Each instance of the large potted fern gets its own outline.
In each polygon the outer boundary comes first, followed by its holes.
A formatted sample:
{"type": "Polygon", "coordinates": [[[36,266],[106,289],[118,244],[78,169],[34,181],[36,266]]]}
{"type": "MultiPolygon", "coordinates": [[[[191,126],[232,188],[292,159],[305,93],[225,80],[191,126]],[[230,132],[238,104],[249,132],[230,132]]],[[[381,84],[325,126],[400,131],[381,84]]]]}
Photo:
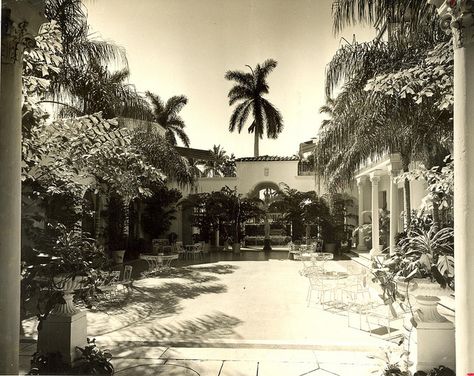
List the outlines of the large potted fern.
{"type": "Polygon", "coordinates": [[[436,226],[432,226],[428,229],[414,229],[403,239],[399,243],[399,249],[396,255],[392,256],[389,262],[395,266],[395,276],[400,291],[408,291],[416,300],[420,313],[420,319],[424,321],[444,321],[443,317],[438,313],[436,308],[439,296],[445,296],[451,294],[454,287],[454,237],[453,228],[448,227],[438,230],[436,226]]]}

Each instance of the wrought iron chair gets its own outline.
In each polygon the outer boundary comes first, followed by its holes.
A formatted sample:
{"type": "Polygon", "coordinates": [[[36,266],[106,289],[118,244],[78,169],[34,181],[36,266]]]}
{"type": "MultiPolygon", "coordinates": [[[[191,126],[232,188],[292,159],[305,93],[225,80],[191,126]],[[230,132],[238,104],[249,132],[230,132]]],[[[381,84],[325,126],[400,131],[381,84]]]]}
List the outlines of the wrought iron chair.
{"type": "Polygon", "coordinates": [[[101,281],[97,286],[98,290],[108,297],[115,296],[117,292],[117,286],[119,281],[120,275],[120,271],[111,271],[111,272],[104,274],[102,279],[101,281]]]}
{"type": "Polygon", "coordinates": [[[307,278],[309,283],[307,295],[307,306],[309,307],[313,296],[313,292],[317,292],[317,302],[325,308],[329,304],[334,301],[335,291],[336,286],[334,282],[326,280],[322,277],[322,273],[321,269],[316,266],[310,266],[305,269],[304,273],[307,278]]]}

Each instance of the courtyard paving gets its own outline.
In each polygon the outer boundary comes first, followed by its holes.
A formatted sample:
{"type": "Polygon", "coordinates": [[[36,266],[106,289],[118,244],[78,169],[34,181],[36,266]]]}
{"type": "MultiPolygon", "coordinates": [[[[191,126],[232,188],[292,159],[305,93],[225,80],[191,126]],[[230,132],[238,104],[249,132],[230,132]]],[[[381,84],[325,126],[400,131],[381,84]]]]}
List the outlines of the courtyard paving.
{"type": "MultiPolygon", "coordinates": [[[[299,375],[370,375],[372,370],[377,368],[377,363],[368,357],[387,345],[384,340],[357,329],[348,328],[345,312],[327,312],[314,302],[308,307],[306,303],[307,280],[300,275],[301,262],[286,260],[286,252],[279,258],[257,261],[234,260],[203,263],[173,268],[155,277],[134,281],[132,294],[110,298],[88,314],[88,334],[95,337],[100,348],[109,348],[114,356],[113,362],[118,375],[208,375],[213,376],[236,375],[284,376],[299,375]]],[[[345,270],[353,261],[330,261],[327,266],[334,270],[345,270]]],[[[24,322],[25,331],[30,338],[34,338],[34,319],[24,322]]],[[[25,361],[30,353],[34,352],[34,345],[25,345],[22,352],[25,361]]]]}

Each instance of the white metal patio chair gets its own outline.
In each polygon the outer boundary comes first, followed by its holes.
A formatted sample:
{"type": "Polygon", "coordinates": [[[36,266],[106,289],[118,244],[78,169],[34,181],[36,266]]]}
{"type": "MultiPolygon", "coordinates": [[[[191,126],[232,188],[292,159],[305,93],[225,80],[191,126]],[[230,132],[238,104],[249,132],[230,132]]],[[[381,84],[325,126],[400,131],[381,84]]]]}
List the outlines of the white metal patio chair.
{"type": "Polygon", "coordinates": [[[119,281],[120,275],[120,271],[112,271],[108,273],[106,273],[103,277],[103,279],[99,285],[97,286],[98,290],[104,294],[104,296],[108,297],[115,296],[117,292],[117,286],[119,281]]]}
{"type": "Polygon", "coordinates": [[[126,265],[124,268],[123,276],[121,280],[118,282],[117,291],[120,292],[129,292],[131,291],[132,279],[132,273],[133,267],[130,265],[126,265]]]}
{"type": "Polygon", "coordinates": [[[202,259],[203,255],[203,243],[199,242],[200,243],[195,243],[191,249],[190,252],[189,256],[193,258],[194,261],[198,256],[202,259]]]}
{"type": "Polygon", "coordinates": [[[294,244],[295,243],[291,243],[289,244],[288,259],[299,260],[299,256],[301,255],[300,245],[294,244]]]}
{"type": "Polygon", "coordinates": [[[164,251],[164,247],[167,246],[169,246],[169,242],[168,239],[152,239],[152,253],[156,255],[156,254],[161,253],[164,251]]]}
{"type": "Polygon", "coordinates": [[[402,309],[400,305],[396,303],[385,303],[378,297],[371,296],[364,293],[351,295],[354,300],[347,305],[347,309],[348,327],[354,328],[368,332],[372,336],[376,336],[388,340],[399,337],[404,334],[395,326],[401,326],[401,321],[405,316],[406,312],[402,309]],[[358,321],[358,326],[352,326],[354,315],[358,321]]]}
{"type": "Polygon", "coordinates": [[[174,252],[178,254],[178,258],[184,259],[186,255],[186,252],[184,248],[183,243],[182,241],[177,241],[174,246],[174,252]]]}
{"type": "Polygon", "coordinates": [[[306,268],[305,273],[309,283],[307,295],[307,306],[310,306],[314,291],[317,295],[317,301],[324,308],[329,304],[330,304],[334,301],[335,291],[335,285],[334,281],[326,280],[322,277],[321,270],[314,266],[306,268]]]}

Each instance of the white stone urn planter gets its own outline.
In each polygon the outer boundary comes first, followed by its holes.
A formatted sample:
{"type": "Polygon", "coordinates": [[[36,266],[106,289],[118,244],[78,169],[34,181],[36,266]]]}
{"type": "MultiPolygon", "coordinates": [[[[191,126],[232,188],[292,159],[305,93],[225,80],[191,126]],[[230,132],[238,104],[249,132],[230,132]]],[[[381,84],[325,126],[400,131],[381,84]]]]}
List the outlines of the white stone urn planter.
{"type": "Polygon", "coordinates": [[[415,322],[410,339],[410,357],[413,362],[412,371],[419,370],[427,371],[441,364],[451,368],[455,367],[455,345],[454,328],[453,323],[449,321],[439,313],[437,308],[440,296],[445,296],[450,295],[452,291],[448,288],[443,288],[436,282],[432,282],[428,279],[414,279],[408,283],[401,280],[396,282],[399,292],[406,295],[408,288],[408,297],[413,307],[413,317],[415,322]]]}
{"type": "Polygon", "coordinates": [[[112,252],[112,257],[115,264],[123,264],[124,256],[126,251],[124,250],[118,250],[112,252]]]}
{"type": "Polygon", "coordinates": [[[63,295],[64,303],[59,303],[54,306],[50,313],[51,315],[62,316],[71,316],[79,312],[78,308],[74,306],[73,299],[74,295],[74,291],[80,289],[84,282],[87,277],[81,276],[77,276],[73,277],[67,276],[58,276],[53,278],[54,284],[57,290],[62,291],[63,295]]]}
{"type": "Polygon", "coordinates": [[[400,293],[406,294],[408,289],[408,296],[410,300],[410,303],[414,305],[414,310],[416,313],[417,319],[422,322],[446,322],[447,320],[444,316],[440,315],[437,309],[438,302],[440,301],[439,296],[449,296],[452,292],[452,290],[448,288],[442,288],[436,281],[432,282],[429,278],[416,278],[407,283],[401,279],[397,281],[397,286],[400,293]]]}

